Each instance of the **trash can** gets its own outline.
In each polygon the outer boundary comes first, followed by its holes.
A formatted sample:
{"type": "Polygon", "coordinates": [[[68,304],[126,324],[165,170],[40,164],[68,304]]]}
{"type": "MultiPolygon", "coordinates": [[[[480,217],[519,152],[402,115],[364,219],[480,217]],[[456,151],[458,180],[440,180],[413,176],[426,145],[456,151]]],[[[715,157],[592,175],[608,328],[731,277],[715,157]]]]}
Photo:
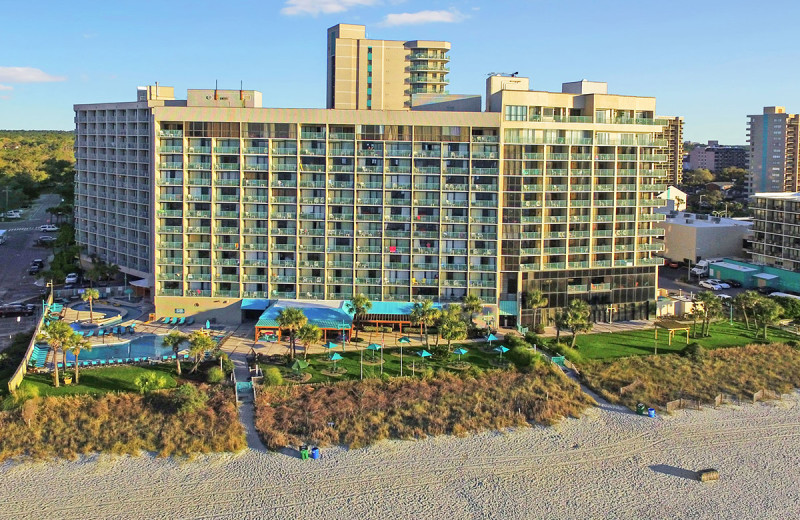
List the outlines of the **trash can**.
{"type": "Polygon", "coordinates": [[[309,456],[309,449],[307,445],[303,445],[300,447],[300,451],[301,459],[304,460],[308,460],[309,456]]]}
{"type": "Polygon", "coordinates": [[[318,447],[315,447],[311,449],[311,459],[312,459],[316,460],[320,458],[320,454],[319,449],[318,447]]]}
{"type": "Polygon", "coordinates": [[[647,410],[647,408],[644,404],[640,403],[638,403],[636,409],[636,413],[640,415],[645,415],[647,410]]]}
{"type": "Polygon", "coordinates": [[[655,418],[656,415],[655,410],[654,408],[649,408],[648,411],[648,416],[651,418],[655,418]]]}

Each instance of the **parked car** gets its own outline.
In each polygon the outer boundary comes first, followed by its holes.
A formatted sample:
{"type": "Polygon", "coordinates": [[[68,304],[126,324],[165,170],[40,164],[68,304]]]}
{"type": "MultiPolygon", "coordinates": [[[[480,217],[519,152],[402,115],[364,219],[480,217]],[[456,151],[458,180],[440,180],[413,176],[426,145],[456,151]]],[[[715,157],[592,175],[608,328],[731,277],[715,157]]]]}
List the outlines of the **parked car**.
{"type": "Polygon", "coordinates": [[[721,289],[729,289],[731,286],[727,283],[723,282],[722,280],[716,279],[708,279],[707,281],[714,284],[718,285],[721,289]]]}
{"type": "Polygon", "coordinates": [[[40,236],[37,241],[40,245],[46,246],[50,246],[54,244],[54,243],[57,239],[55,237],[49,236],[40,236]]]}
{"type": "Polygon", "coordinates": [[[33,260],[32,259],[31,265],[35,265],[39,267],[41,269],[43,269],[45,264],[43,259],[38,258],[33,260]]]}
{"type": "Polygon", "coordinates": [[[76,273],[70,273],[66,276],[65,280],[65,284],[76,284],[78,281],[78,274],[76,273]]]}
{"type": "Polygon", "coordinates": [[[46,225],[39,226],[38,230],[42,232],[53,232],[58,231],[58,227],[52,224],[44,224],[46,225]]]}
{"type": "Polygon", "coordinates": [[[676,269],[680,267],[679,263],[674,261],[670,261],[667,265],[671,268],[676,269]]]}
{"type": "Polygon", "coordinates": [[[29,268],[28,274],[30,275],[34,275],[38,274],[41,270],[41,269],[38,265],[34,264],[32,264],[29,268]]]}
{"type": "Polygon", "coordinates": [[[699,283],[700,287],[706,288],[715,291],[721,290],[723,288],[718,285],[708,280],[704,280],[699,283]]]}
{"type": "Polygon", "coordinates": [[[10,211],[6,212],[5,217],[11,219],[20,219],[22,218],[20,213],[15,211],[10,211]]]}
{"type": "Polygon", "coordinates": [[[773,292],[777,292],[777,290],[773,288],[764,286],[765,287],[757,287],[756,290],[761,294],[765,295],[769,295],[773,293],[773,292]]]}
{"type": "Polygon", "coordinates": [[[35,306],[31,304],[24,305],[22,304],[10,304],[6,305],[0,306],[0,317],[30,316],[34,314],[35,310],[35,306]]]}
{"type": "Polygon", "coordinates": [[[731,286],[731,287],[736,288],[741,288],[742,286],[743,285],[739,282],[735,280],[725,280],[723,281],[731,286]]]}

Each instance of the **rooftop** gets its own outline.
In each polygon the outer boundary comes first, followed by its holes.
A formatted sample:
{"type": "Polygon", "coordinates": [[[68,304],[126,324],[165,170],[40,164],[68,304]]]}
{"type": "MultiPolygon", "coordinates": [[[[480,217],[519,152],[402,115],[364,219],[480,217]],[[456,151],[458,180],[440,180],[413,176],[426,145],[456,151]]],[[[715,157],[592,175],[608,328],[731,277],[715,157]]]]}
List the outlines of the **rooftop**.
{"type": "Polygon", "coordinates": [[[785,200],[789,200],[800,201],[800,193],[792,192],[764,192],[760,193],[757,193],[753,196],[760,198],[780,199],[785,200]]]}
{"type": "MultiPolygon", "coordinates": [[[[350,329],[352,325],[352,316],[345,311],[343,302],[308,301],[294,300],[260,300],[260,302],[268,302],[267,306],[257,322],[256,327],[278,328],[277,317],[282,310],[288,308],[298,308],[302,310],[310,323],[315,325],[322,329],[333,329],[337,330],[350,329]]],[[[255,300],[249,299],[247,303],[249,309],[256,309],[255,300]]],[[[244,309],[245,301],[242,303],[244,309]]]]}
{"type": "Polygon", "coordinates": [[[718,217],[706,214],[698,214],[683,212],[666,213],[667,219],[664,221],[669,224],[688,226],[700,228],[703,227],[726,227],[737,226],[748,227],[752,226],[752,222],[748,221],[737,220],[732,218],[718,217]]]}

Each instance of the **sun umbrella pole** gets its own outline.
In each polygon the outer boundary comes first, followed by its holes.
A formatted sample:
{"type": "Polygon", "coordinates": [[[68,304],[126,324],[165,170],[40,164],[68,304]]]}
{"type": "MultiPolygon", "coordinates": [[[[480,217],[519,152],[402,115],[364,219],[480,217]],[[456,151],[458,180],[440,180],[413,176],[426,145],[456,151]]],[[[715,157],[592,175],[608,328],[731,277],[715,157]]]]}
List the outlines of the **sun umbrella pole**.
{"type": "Polygon", "coordinates": [[[363,349],[361,349],[360,354],[360,379],[363,380],[363,349]]]}
{"type": "Polygon", "coordinates": [[[400,375],[402,378],[403,374],[403,358],[402,343],[400,346],[400,375]]]}

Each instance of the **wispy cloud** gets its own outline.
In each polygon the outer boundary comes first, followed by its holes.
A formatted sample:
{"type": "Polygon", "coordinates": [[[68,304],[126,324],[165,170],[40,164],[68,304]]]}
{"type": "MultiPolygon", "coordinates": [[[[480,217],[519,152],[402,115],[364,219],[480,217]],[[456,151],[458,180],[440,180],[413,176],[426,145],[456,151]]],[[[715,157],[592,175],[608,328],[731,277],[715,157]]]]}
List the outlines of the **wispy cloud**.
{"type": "Polygon", "coordinates": [[[285,15],[311,15],[316,16],[320,14],[327,14],[344,12],[354,7],[365,6],[372,6],[378,4],[381,0],[287,0],[280,12],[285,15]]]}
{"type": "Polygon", "coordinates": [[[388,14],[380,25],[387,26],[416,25],[430,23],[457,23],[463,21],[467,16],[456,10],[424,10],[419,12],[409,13],[400,13],[388,14]]]}
{"type": "Polygon", "coordinates": [[[12,86],[4,85],[0,84],[0,91],[8,91],[13,90],[13,88],[12,86]]]}
{"type": "Polygon", "coordinates": [[[6,67],[0,66],[0,82],[13,83],[32,83],[65,81],[67,78],[63,76],[55,76],[45,72],[40,69],[29,67],[6,67]]]}

